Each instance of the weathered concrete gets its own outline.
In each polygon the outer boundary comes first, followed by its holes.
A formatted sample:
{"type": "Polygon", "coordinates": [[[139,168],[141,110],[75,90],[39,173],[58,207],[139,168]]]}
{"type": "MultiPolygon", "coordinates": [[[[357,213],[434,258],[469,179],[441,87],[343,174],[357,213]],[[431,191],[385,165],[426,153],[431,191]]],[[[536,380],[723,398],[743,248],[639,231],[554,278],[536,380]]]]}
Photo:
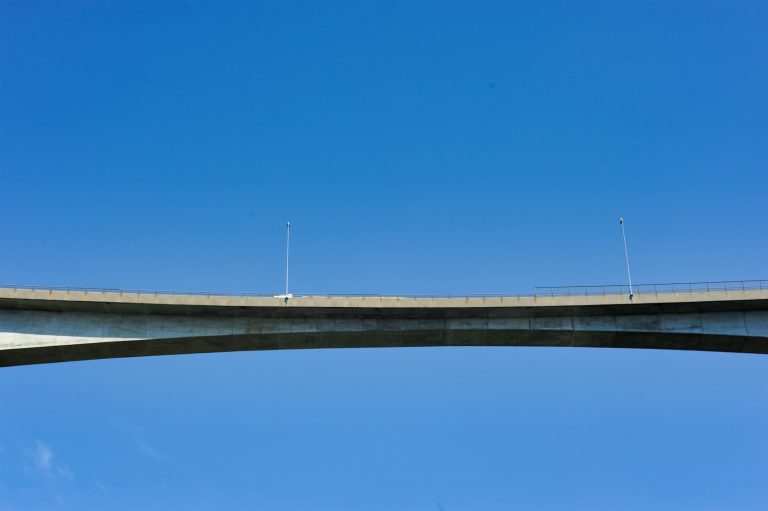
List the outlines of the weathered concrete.
{"type": "Polygon", "coordinates": [[[675,349],[768,354],[768,290],[636,295],[632,301],[625,295],[550,297],[456,298],[362,297],[296,297],[287,301],[276,297],[216,296],[22,290],[0,288],[0,366],[119,357],[273,349],[423,346],[566,346],[675,349]]]}

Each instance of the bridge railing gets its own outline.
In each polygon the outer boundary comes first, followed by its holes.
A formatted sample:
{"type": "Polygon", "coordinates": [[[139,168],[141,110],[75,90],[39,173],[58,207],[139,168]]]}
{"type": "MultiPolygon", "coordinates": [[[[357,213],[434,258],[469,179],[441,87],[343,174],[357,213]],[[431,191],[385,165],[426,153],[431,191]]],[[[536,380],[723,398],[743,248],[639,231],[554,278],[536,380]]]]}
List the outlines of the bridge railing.
{"type": "MultiPolygon", "coordinates": [[[[759,290],[768,290],[768,280],[740,280],[738,281],[715,281],[684,283],[638,284],[633,284],[632,289],[633,294],[692,293],[759,290]]],[[[535,287],[535,296],[573,296],[630,294],[630,289],[628,285],[605,285],[601,286],[563,286],[535,287]]]]}
{"type": "MultiPolygon", "coordinates": [[[[52,292],[71,292],[97,294],[142,295],[180,295],[184,296],[249,297],[282,298],[286,295],[273,293],[257,292],[224,292],[202,291],[156,290],[143,290],[112,288],[103,288],[60,286],[1,285],[0,289],[45,291],[52,292]]],[[[288,296],[295,298],[302,297],[359,297],[374,298],[378,297],[393,298],[457,298],[534,297],[533,293],[473,293],[451,294],[392,294],[370,293],[293,293],[288,296]]]]}
{"type": "MultiPolygon", "coordinates": [[[[345,294],[332,294],[312,293],[292,294],[293,297],[311,296],[332,297],[388,297],[411,298],[508,298],[558,296],[623,295],[629,295],[629,285],[599,285],[597,286],[560,286],[534,287],[534,293],[475,293],[453,294],[403,294],[393,295],[349,293],[345,294]]],[[[637,284],[631,287],[634,294],[692,293],[761,290],[768,290],[768,280],[740,280],[736,281],[716,281],[685,283],[637,284]]],[[[36,290],[52,292],[72,292],[102,294],[143,295],[227,296],[238,297],[283,297],[273,293],[239,292],[174,291],[168,290],[131,290],[111,288],[65,287],[59,286],[0,285],[0,288],[16,290],[36,290]]]]}
{"type": "Polygon", "coordinates": [[[208,296],[234,296],[273,297],[275,293],[253,292],[220,292],[198,291],[160,290],[127,289],[113,288],[74,287],[70,286],[40,286],[18,285],[0,285],[0,289],[29,290],[35,290],[55,292],[69,292],[109,294],[140,295],[163,295],[208,296]]]}

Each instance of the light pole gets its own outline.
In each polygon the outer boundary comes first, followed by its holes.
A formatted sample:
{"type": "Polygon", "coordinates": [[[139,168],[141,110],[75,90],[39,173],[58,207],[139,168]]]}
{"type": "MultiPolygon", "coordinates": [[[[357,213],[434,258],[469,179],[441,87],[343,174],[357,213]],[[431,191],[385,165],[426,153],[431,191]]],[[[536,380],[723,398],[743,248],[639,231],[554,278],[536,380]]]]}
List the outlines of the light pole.
{"type": "Polygon", "coordinates": [[[285,297],[287,302],[289,295],[289,261],[290,239],[290,234],[291,224],[289,220],[286,224],[286,254],[285,277],[285,297]]]}
{"type": "Polygon", "coordinates": [[[623,217],[619,219],[619,223],[621,227],[622,234],[624,245],[625,258],[627,270],[629,286],[629,297],[631,301],[634,295],[633,292],[631,276],[627,245],[626,237],[625,232],[624,221],[623,217]]]}

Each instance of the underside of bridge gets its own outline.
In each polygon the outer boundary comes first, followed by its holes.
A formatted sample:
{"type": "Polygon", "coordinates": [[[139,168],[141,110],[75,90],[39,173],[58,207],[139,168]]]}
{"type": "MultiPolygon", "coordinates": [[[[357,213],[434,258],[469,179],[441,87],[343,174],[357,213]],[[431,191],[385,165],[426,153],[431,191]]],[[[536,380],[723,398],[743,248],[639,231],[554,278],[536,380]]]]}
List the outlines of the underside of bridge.
{"type": "Polygon", "coordinates": [[[0,366],[5,366],[109,358],[253,350],[442,346],[552,346],[673,349],[768,354],[768,290],[636,295],[632,300],[623,295],[555,297],[439,298],[371,297],[266,297],[68,292],[12,289],[0,289],[0,366]]]}

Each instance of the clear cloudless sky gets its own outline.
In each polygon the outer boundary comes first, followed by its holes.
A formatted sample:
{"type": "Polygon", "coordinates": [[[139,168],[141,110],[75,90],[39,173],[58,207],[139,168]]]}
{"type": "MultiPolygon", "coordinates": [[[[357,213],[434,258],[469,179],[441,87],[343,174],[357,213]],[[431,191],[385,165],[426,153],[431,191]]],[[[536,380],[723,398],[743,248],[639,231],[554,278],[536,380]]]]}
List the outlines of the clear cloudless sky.
{"type": "MultiPolygon", "coordinates": [[[[405,2],[0,1],[0,284],[244,292],[282,292],[285,220],[293,221],[291,291],[298,293],[526,293],[536,286],[623,283],[626,278],[618,216],[625,216],[634,281],[646,283],[765,278],[768,252],[768,6],[763,1],[405,2]]],[[[760,510],[768,508],[768,357],[748,355],[661,351],[539,348],[435,348],[236,353],[94,361],[0,369],[0,510],[266,509],[271,510],[760,510]]]]}

